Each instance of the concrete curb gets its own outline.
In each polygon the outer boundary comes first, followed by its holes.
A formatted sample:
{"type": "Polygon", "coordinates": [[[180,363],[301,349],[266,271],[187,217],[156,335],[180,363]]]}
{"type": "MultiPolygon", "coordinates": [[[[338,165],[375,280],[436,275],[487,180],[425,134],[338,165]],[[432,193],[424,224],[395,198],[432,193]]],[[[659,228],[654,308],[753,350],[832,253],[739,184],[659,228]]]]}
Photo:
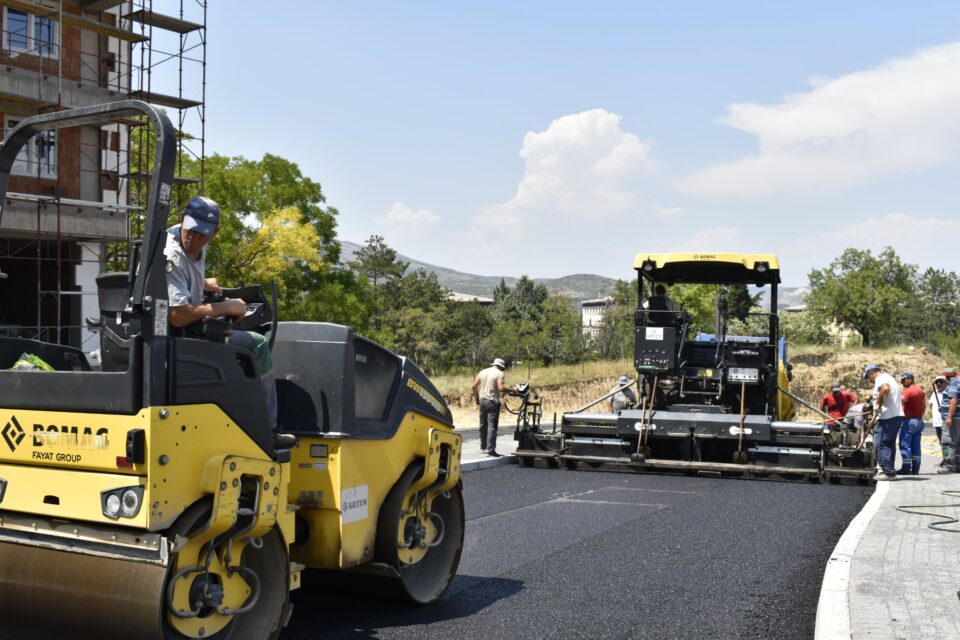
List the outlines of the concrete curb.
{"type": "Polygon", "coordinates": [[[461,463],[461,473],[479,470],[507,464],[512,464],[516,461],[516,456],[507,454],[497,458],[488,458],[461,463]]]}
{"type": "Polygon", "coordinates": [[[878,482],[874,493],[857,516],[851,522],[837,543],[826,566],[817,608],[814,640],[850,640],[852,637],[849,606],[849,588],[851,564],[856,550],[869,524],[882,505],[889,491],[890,482],[878,482]]]}

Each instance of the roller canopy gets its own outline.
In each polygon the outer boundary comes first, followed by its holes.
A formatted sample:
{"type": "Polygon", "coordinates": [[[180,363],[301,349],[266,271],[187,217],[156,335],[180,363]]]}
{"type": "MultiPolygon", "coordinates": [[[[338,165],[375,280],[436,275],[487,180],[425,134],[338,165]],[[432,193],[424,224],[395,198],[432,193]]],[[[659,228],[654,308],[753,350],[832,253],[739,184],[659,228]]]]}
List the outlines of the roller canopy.
{"type": "Polygon", "coordinates": [[[754,284],[758,286],[780,283],[778,258],[772,254],[709,253],[663,253],[655,254],[641,253],[636,256],[634,267],[640,275],[651,281],[670,284],[681,283],[726,284],[754,284]]]}

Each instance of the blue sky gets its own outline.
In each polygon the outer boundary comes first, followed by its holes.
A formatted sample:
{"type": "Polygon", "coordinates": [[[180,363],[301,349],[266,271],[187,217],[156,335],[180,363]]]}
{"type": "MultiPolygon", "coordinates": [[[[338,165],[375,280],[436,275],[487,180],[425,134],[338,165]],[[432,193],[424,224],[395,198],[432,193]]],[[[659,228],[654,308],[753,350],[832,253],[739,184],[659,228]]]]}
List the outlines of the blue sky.
{"type": "Polygon", "coordinates": [[[890,243],[908,261],[960,272],[956,239],[960,233],[960,34],[960,3],[812,2],[787,7],[768,2],[462,2],[271,3],[212,0],[208,20],[207,151],[257,158],[267,151],[286,157],[323,185],[329,203],[339,209],[339,237],[358,243],[378,233],[400,252],[423,261],[479,274],[552,277],[585,272],[629,279],[634,255],[641,251],[749,251],[779,254],[784,284],[803,285],[810,268],[824,266],[847,246],[879,250],[890,243]]]}

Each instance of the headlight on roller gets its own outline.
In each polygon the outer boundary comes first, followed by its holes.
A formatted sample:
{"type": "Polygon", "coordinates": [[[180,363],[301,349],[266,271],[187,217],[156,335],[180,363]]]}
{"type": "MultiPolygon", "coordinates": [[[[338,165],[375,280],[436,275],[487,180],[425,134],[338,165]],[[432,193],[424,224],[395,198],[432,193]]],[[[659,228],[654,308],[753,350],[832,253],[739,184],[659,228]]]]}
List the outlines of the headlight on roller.
{"type": "Polygon", "coordinates": [[[113,518],[117,518],[119,515],[121,503],[119,495],[114,494],[109,494],[104,501],[104,507],[103,511],[106,516],[113,518]]]}
{"type": "Polygon", "coordinates": [[[121,514],[126,517],[133,517],[138,513],[140,506],[141,499],[139,493],[133,489],[126,489],[121,496],[121,514]]]}
{"type": "Polygon", "coordinates": [[[143,499],[143,486],[125,487],[101,492],[101,502],[103,515],[111,519],[126,518],[134,518],[139,512],[143,499]]]}

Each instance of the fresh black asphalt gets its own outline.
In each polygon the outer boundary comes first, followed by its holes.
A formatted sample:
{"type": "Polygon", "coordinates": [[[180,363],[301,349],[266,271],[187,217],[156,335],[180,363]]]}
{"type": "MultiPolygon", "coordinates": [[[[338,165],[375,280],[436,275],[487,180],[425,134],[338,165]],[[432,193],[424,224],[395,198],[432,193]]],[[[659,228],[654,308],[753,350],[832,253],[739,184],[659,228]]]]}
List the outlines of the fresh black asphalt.
{"type": "Polygon", "coordinates": [[[812,639],[819,590],[825,564],[839,536],[873,491],[861,486],[814,485],[803,481],[749,480],[619,472],[555,470],[508,465],[466,474],[463,479],[467,518],[466,539],[458,575],[444,599],[428,607],[412,607],[361,580],[305,575],[303,588],[294,594],[295,613],[281,640],[328,638],[494,639],[499,638],[812,639]]]}

